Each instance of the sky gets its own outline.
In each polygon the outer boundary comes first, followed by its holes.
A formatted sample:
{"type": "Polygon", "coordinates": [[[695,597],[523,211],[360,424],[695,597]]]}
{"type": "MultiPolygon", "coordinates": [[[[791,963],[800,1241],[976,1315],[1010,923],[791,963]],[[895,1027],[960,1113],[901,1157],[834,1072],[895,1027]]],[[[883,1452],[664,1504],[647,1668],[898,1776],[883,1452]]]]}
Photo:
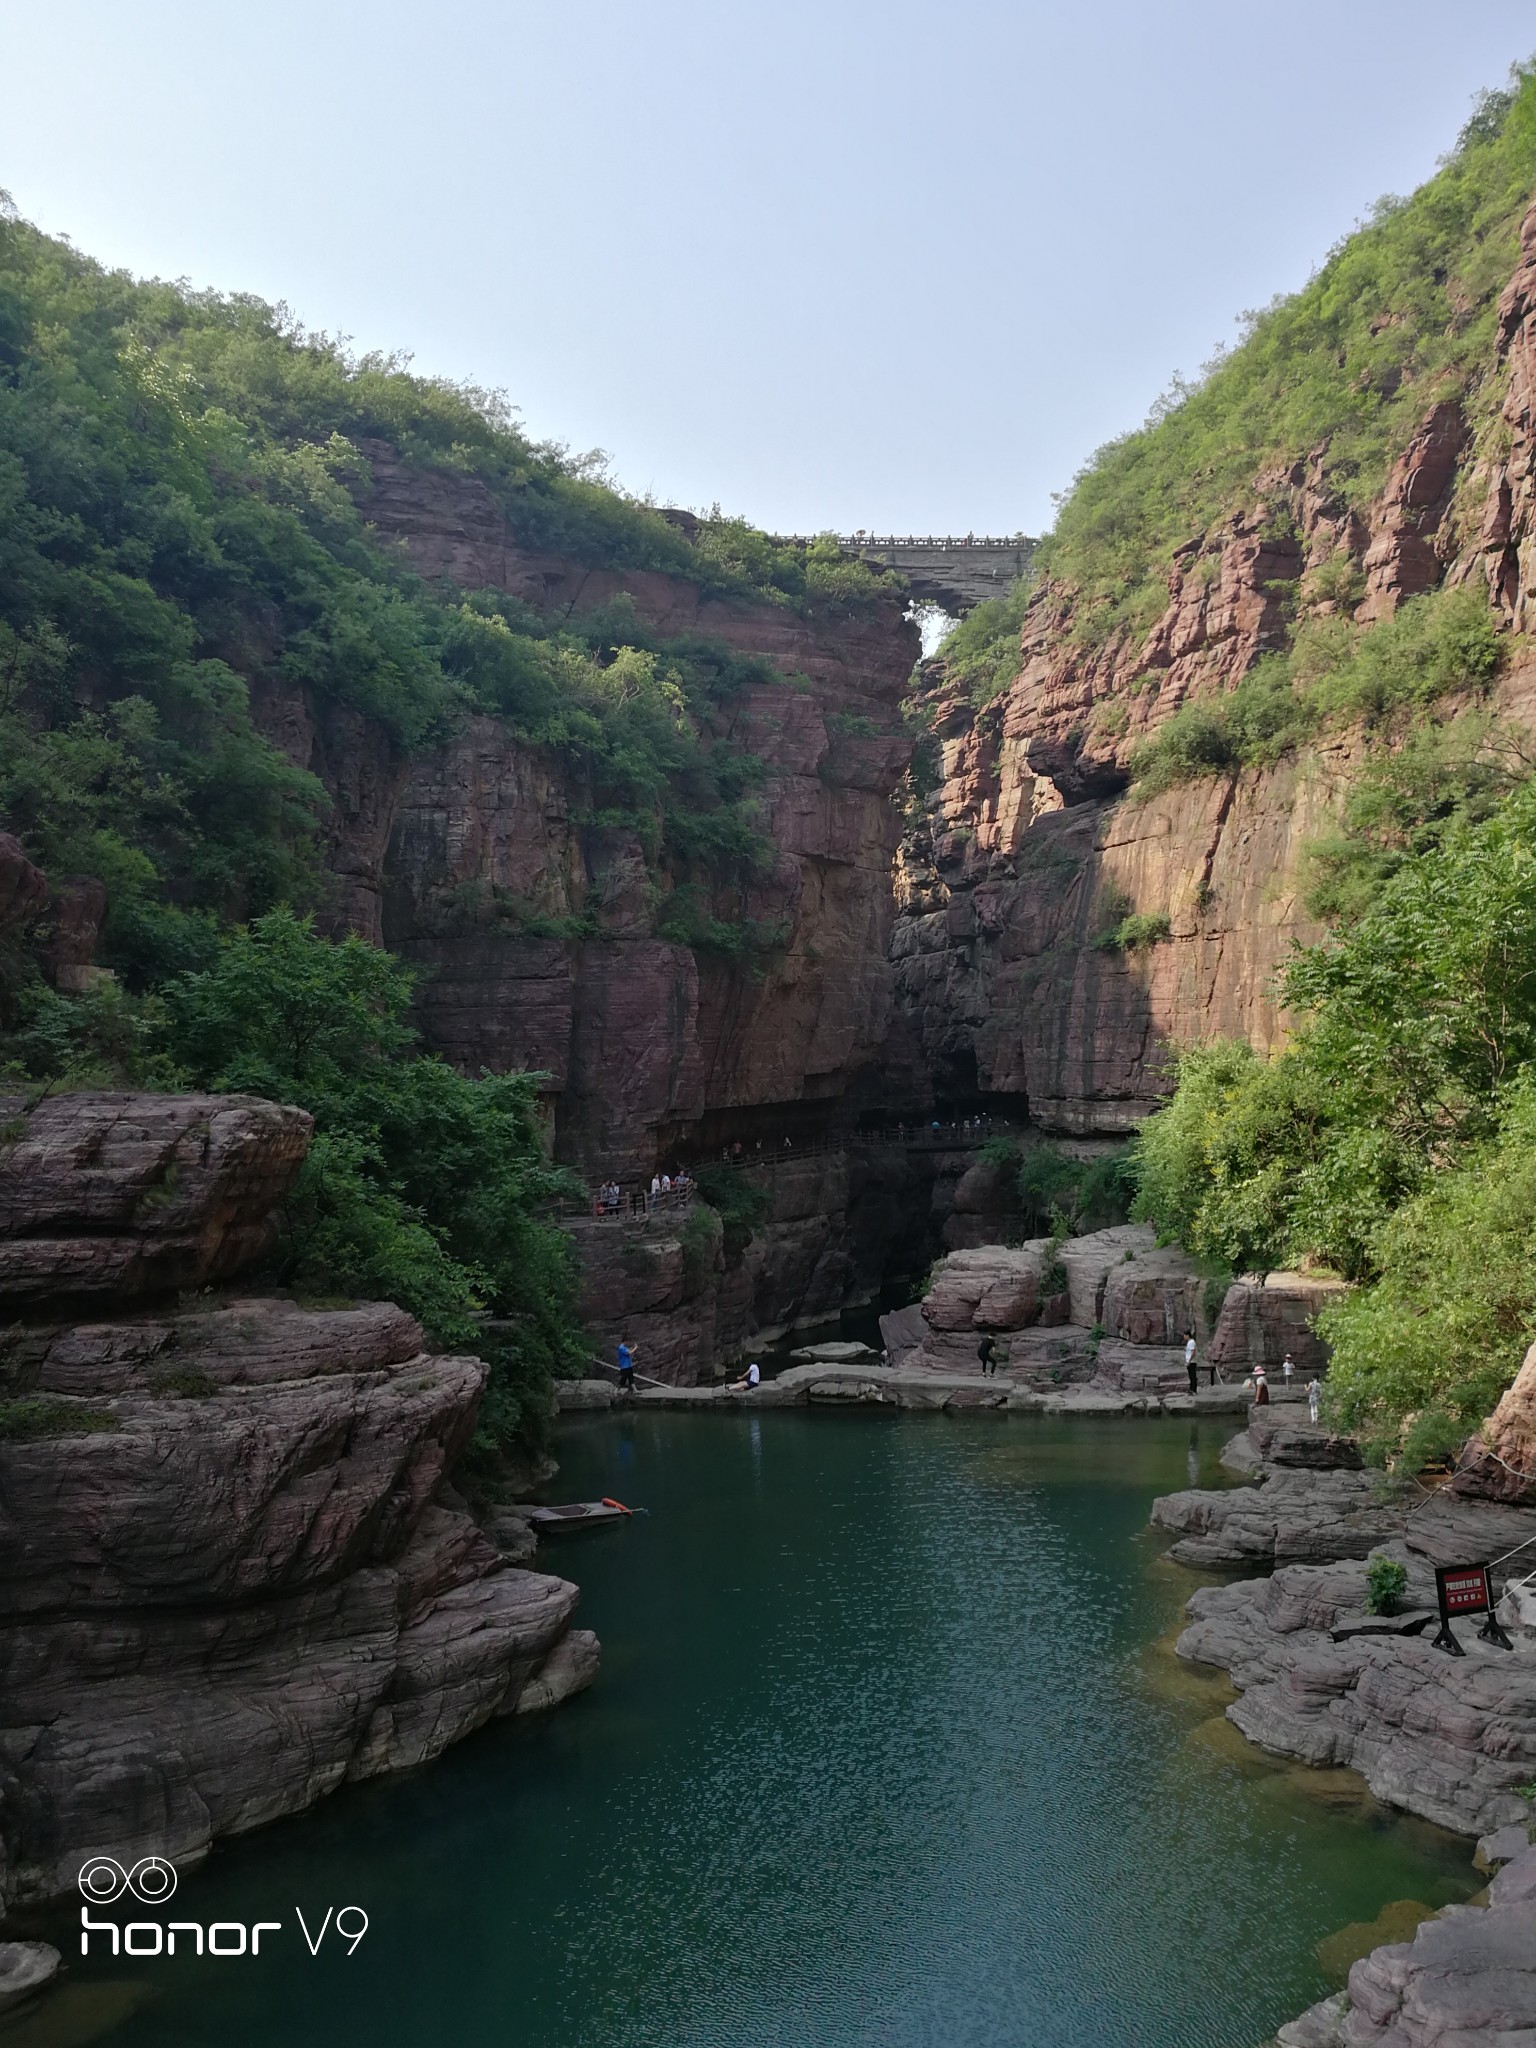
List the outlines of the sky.
{"type": "Polygon", "coordinates": [[[1139,423],[1175,373],[1194,374],[1244,311],[1298,286],[1381,193],[1411,191],[1452,145],[1476,95],[1536,51],[1536,8],[1517,0],[1102,0],[415,0],[0,0],[0,181],[25,216],[112,266],[284,302],[309,327],[349,336],[355,350],[408,350],[418,371],[505,390],[533,437],[608,451],[617,481],[664,504],[722,507],[776,531],[1037,532],[1093,449],[1139,423]]]}

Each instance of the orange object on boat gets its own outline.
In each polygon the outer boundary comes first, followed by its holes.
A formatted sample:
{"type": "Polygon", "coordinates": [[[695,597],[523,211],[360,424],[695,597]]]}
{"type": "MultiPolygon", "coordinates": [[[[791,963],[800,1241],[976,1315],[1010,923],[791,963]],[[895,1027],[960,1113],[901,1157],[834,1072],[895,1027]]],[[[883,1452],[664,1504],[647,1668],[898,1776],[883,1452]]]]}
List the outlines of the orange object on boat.
{"type": "Polygon", "coordinates": [[[611,1497],[602,1497],[602,1505],[608,1507],[616,1509],[626,1514],[630,1514],[634,1512],[621,1502],[611,1497]]]}

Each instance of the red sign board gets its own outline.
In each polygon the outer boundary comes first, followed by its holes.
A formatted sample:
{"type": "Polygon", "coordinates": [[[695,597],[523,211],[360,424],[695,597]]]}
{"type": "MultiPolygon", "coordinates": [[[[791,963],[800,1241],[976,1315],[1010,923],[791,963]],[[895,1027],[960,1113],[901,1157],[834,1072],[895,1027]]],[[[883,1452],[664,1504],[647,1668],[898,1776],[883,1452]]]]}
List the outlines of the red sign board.
{"type": "Polygon", "coordinates": [[[1443,1616],[1468,1615],[1490,1612],[1493,1606],[1486,1565],[1438,1568],[1436,1576],[1441,1611],[1443,1616]]]}

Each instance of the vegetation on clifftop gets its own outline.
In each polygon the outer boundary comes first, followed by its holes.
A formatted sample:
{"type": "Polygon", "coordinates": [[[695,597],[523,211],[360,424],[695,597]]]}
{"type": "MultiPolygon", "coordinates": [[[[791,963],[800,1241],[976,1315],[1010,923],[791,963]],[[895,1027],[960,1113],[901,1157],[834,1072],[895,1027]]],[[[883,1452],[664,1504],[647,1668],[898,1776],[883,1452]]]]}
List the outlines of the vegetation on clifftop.
{"type": "MultiPolygon", "coordinates": [[[[1139,639],[1166,609],[1173,553],[1237,509],[1262,510],[1259,482],[1321,452],[1328,484],[1359,509],[1367,505],[1430,407],[1441,398],[1462,398],[1480,448],[1498,443],[1503,380],[1491,372],[1496,300],[1518,261],[1518,229],[1536,183],[1536,69],[1536,63],[1517,68],[1507,89],[1484,94],[1439,172],[1409,198],[1383,197],[1368,222],[1343,239],[1304,288],[1243,317],[1241,339],[1219,351],[1194,380],[1176,378],[1142,425],[1097,449],[1059,500],[1056,521],[1037,549],[1035,574],[1072,594],[1070,635],[1095,647],[1121,631],[1139,639]]],[[[981,704],[1017,674],[1024,591],[974,614],[942,650],[958,681],[981,704]]],[[[1329,576],[1352,574],[1352,565],[1339,563],[1311,576],[1306,597],[1346,604],[1357,591],[1331,587],[1329,576]]],[[[1206,736],[1186,732],[1198,755],[1206,736]]],[[[1231,730],[1216,741],[1225,753],[1235,736],[1231,730]]]]}
{"type": "Polygon", "coordinates": [[[355,497],[368,480],[367,448],[388,441],[414,462],[471,474],[491,489],[521,540],[589,563],[669,570],[713,590],[816,612],[857,613],[888,583],[826,544],[784,544],[737,521],[706,519],[696,538],[600,481],[593,464],[529,442],[499,396],[413,376],[397,359],[359,358],[248,296],[223,297],[109,272],[0,207],[0,818],[51,873],[100,875],[109,890],[102,959],[140,987],[209,960],[216,930],[282,903],[321,904],[328,886],[320,851],[325,792],[264,736],[252,707],[280,692],[359,714],[404,754],[435,746],[476,710],[496,715],[515,737],[556,752],[595,820],[632,825],[669,882],[731,880],[765,857],[753,794],[762,764],[714,729],[719,709],[770,669],[702,639],[662,642],[622,599],[576,620],[549,621],[503,592],[460,592],[422,582],[368,529],[355,497]]]}
{"type": "Polygon", "coordinates": [[[1507,90],[1485,94],[1438,174],[1407,199],[1383,198],[1368,223],[1342,241],[1305,288],[1245,317],[1241,343],[1216,357],[1194,384],[1177,381],[1143,427],[1100,448],[1079,473],[1040,552],[1042,574],[1076,588],[1085,629],[1101,636],[1122,620],[1145,627],[1163,610],[1171,552],[1250,496],[1256,475],[1326,444],[1328,476],[1358,504],[1374,495],[1414,428],[1437,399],[1458,394],[1491,363],[1495,302],[1518,259],[1518,228],[1536,182],[1536,65],[1518,68],[1507,90]]]}

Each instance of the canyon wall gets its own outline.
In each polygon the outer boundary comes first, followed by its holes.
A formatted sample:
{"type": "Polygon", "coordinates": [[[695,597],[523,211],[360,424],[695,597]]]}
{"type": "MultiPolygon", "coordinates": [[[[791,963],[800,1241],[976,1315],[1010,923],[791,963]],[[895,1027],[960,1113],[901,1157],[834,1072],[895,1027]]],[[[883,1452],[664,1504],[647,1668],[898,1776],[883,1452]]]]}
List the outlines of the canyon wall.
{"type": "Polygon", "coordinates": [[[1536,660],[1526,641],[1536,583],[1536,207],[1524,222],[1521,263],[1499,302],[1496,354],[1478,388],[1430,402],[1377,497],[1357,507],[1331,475],[1328,443],[1256,476],[1246,503],[1174,551],[1165,612],[1150,629],[1094,633],[1075,589],[1045,581],[1025,613],[1016,676],[996,700],[979,709],[946,676],[942,660],[924,665],[919,700],[941,752],[940,777],[898,851],[894,943],[900,1026],[892,1041],[892,1071],[915,1089],[930,1077],[941,1104],[1010,1106],[1055,1132],[1110,1133],[1128,1131],[1168,1090],[1171,1052],[1202,1039],[1230,1034],[1270,1048],[1286,1029],[1274,982],[1292,947],[1321,936],[1303,907],[1304,848],[1336,819],[1366,751],[1360,732],[1336,731],[1275,764],[1195,780],[1144,801],[1126,793],[1133,751],[1188,702],[1218,697],[1289,639],[1295,619],[1347,605],[1362,624],[1443,583],[1483,590],[1512,639],[1490,706],[1510,727],[1536,728],[1536,660]],[[1114,936],[1130,913],[1160,925],[1127,950],[1114,936]]]}
{"type": "Polygon", "coordinates": [[[194,1860],[216,1839],[303,1809],[341,1784],[420,1764],[495,1715],[544,1708],[589,1681],[597,1665],[596,1638],[570,1628],[577,1588],[510,1564],[440,1484],[471,1431],[488,1370],[477,1358],[433,1356],[413,1319],[388,1303],[322,1310],[216,1291],[264,1248],[271,1211],[292,1184],[310,1142],[306,1113],[245,1096],[82,1094],[0,1101],[0,1851],[0,1908],[70,1891],[85,1854],[194,1860]]]}
{"type": "Polygon", "coordinates": [[[545,1071],[557,1156],[593,1173],[646,1177],[679,1141],[765,1127],[839,1101],[874,1080],[892,1009],[890,870],[901,822],[889,799],[910,758],[899,709],[918,646],[900,598],[882,598],[867,616],[812,618],[768,602],[712,598],[684,578],[655,572],[592,569],[518,547],[491,492],[475,478],[408,465],[386,443],[364,442],[372,473],[361,506],[382,539],[398,544],[416,573],[473,590],[496,589],[561,617],[625,595],[644,624],[663,636],[696,635],[769,660],[779,675],[745,689],[716,709],[711,734],[765,760],[764,827],[776,850],[771,870],[752,883],[740,915],[783,933],[783,943],[743,962],[659,937],[652,874],[635,832],[584,822],[583,790],[553,753],[517,742],[494,717],[474,717],[446,747],[410,762],[396,758],[378,729],[301,691],[264,687],[257,701],[263,728],[328,789],[338,919],[422,969],[419,1019],[427,1044],[467,1069],[545,1071]],[[540,935],[578,918],[597,928],[595,938],[540,935]]]}

